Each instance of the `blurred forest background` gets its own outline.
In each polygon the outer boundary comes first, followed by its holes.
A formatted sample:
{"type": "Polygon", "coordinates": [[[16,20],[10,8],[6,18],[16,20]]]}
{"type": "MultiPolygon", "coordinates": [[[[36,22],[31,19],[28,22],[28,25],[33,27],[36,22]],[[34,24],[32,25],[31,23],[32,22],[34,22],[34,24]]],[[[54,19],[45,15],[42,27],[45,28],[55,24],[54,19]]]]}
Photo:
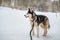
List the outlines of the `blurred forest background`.
{"type": "Polygon", "coordinates": [[[0,0],[0,6],[4,6],[14,8],[22,10],[26,10],[27,8],[31,8],[38,11],[47,12],[60,12],[60,0],[0,0]]]}

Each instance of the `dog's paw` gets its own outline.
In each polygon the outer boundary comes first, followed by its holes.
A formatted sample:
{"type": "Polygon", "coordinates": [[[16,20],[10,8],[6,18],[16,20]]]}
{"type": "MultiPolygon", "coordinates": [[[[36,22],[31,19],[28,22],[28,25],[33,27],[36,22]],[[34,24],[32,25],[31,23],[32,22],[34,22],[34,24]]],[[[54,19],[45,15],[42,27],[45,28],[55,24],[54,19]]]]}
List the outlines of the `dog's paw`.
{"type": "Polygon", "coordinates": [[[38,34],[37,37],[38,38],[39,38],[38,34]]]}
{"type": "Polygon", "coordinates": [[[45,37],[46,37],[46,35],[42,35],[45,37]]]}

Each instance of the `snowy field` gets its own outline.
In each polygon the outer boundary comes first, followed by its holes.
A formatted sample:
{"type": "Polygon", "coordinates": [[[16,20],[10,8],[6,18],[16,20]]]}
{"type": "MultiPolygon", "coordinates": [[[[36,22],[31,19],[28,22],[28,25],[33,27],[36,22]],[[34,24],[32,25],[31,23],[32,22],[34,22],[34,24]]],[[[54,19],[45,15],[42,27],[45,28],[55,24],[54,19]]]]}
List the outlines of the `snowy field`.
{"type": "MultiPolygon", "coordinates": [[[[28,10],[21,10],[13,9],[6,7],[0,7],[0,40],[30,40],[29,32],[31,27],[30,24],[28,17],[27,20],[24,16],[25,13],[26,15],[27,11],[28,10]]],[[[39,34],[41,34],[39,36],[41,37],[37,38],[36,35],[36,30],[35,32],[35,36],[33,36],[33,40],[60,40],[60,13],[57,13],[57,17],[56,18],[56,13],[48,12],[40,12],[34,11],[38,14],[41,15],[45,15],[49,18],[50,22],[50,26],[51,26],[49,30],[48,29],[48,33],[46,37],[44,37],[42,36],[43,32],[43,31],[42,27],[39,34]]]]}

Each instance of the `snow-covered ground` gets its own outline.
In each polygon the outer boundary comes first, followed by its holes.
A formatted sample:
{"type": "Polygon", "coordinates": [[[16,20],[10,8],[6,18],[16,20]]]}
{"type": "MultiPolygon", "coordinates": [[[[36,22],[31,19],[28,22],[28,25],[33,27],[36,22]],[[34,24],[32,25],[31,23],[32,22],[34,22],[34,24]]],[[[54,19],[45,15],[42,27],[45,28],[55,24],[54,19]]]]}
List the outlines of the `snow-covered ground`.
{"type": "MultiPolygon", "coordinates": [[[[29,32],[31,27],[30,26],[29,19],[27,17],[27,20],[24,16],[25,13],[26,15],[27,11],[28,10],[19,10],[13,9],[6,7],[0,7],[0,40],[30,40],[29,32]]],[[[33,40],[60,40],[60,13],[57,13],[57,17],[56,18],[56,13],[48,12],[40,12],[34,11],[38,14],[41,15],[45,15],[49,18],[50,22],[50,26],[51,26],[49,30],[48,29],[48,33],[46,37],[44,37],[42,36],[43,32],[43,29],[41,27],[40,34],[40,36],[39,34],[40,38],[37,38],[36,35],[36,30],[35,32],[35,36],[33,36],[33,40]]]]}

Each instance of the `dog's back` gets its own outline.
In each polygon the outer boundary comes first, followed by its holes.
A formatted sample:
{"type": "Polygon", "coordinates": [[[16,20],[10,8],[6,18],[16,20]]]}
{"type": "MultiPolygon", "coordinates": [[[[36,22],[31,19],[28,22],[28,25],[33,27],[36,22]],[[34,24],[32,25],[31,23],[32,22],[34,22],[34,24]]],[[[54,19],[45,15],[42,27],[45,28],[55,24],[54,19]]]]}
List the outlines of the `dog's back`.
{"type": "Polygon", "coordinates": [[[48,19],[46,16],[42,15],[36,15],[37,18],[36,21],[39,25],[41,23],[45,24],[45,23],[48,19]]]}
{"type": "Polygon", "coordinates": [[[38,22],[36,23],[40,23],[44,21],[46,17],[47,16],[41,15],[36,15],[37,17],[36,21],[38,22]]]}

